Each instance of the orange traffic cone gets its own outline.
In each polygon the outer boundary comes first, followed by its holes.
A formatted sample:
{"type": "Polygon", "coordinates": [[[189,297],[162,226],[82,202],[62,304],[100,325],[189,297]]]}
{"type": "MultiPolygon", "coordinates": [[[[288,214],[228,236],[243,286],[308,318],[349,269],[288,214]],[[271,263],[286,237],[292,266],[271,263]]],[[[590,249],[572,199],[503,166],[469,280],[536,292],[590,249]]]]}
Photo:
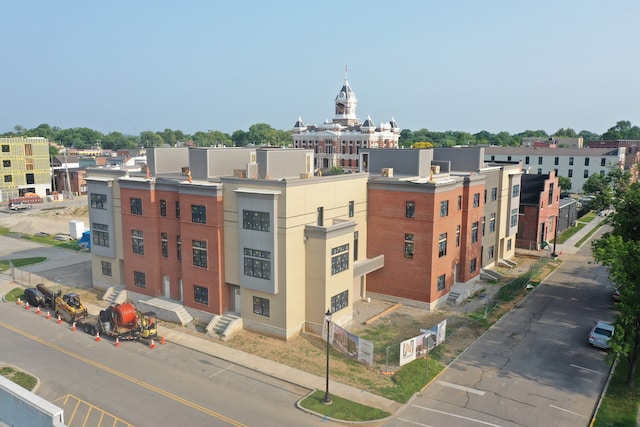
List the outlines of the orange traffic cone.
{"type": "Polygon", "coordinates": [[[71,330],[72,328],[72,331],[76,331],[77,327],[76,326],[76,322],[73,322],[72,326],[71,330]]]}
{"type": "Polygon", "coordinates": [[[161,344],[164,345],[165,343],[165,339],[163,335],[161,338],[161,344]]]}
{"type": "Polygon", "coordinates": [[[40,314],[41,312],[40,308],[38,305],[36,312],[36,314],[40,314]]]}
{"type": "Polygon", "coordinates": [[[115,347],[119,347],[120,345],[120,343],[118,337],[117,338],[116,336],[115,347]]]}
{"type": "Polygon", "coordinates": [[[57,323],[60,324],[62,323],[62,320],[59,314],[57,317],[57,323]]]}
{"type": "Polygon", "coordinates": [[[24,307],[26,310],[30,309],[30,306],[28,301],[27,301],[24,307]]]}
{"type": "Polygon", "coordinates": [[[100,342],[101,340],[100,335],[99,337],[99,332],[96,332],[95,342],[96,340],[96,342],[100,342]]]}
{"type": "Polygon", "coordinates": [[[18,299],[16,303],[18,305],[22,305],[22,302],[19,296],[18,299]]]}
{"type": "Polygon", "coordinates": [[[155,344],[153,339],[151,339],[151,342],[149,346],[152,350],[153,349],[155,348],[155,344]]]}
{"type": "Polygon", "coordinates": [[[49,311],[47,311],[47,313],[46,318],[49,319],[51,318],[51,315],[49,311]]]}

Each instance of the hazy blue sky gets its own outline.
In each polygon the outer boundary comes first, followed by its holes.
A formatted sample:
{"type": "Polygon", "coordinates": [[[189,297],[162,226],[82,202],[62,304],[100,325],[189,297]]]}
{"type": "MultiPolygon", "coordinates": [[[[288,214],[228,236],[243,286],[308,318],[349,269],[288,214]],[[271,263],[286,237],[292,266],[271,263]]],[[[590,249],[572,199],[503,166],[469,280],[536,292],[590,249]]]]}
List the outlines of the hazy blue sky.
{"type": "Polygon", "coordinates": [[[333,117],[333,102],[348,70],[348,79],[359,100],[357,114],[362,121],[369,115],[378,123],[395,118],[400,128],[518,133],[527,129],[542,129],[551,133],[562,127],[602,133],[622,119],[640,126],[640,24],[640,2],[636,0],[418,1],[135,1],[19,0],[0,3],[2,64],[0,68],[0,132],[12,131],[16,124],[32,128],[44,123],[63,128],[87,127],[106,133],[114,131],[132,134],[169,128],[189,133],[216,129],[228,133],[263,122],[283,131],[292,128],[299,115],[307,123],[320,123],[333,117]]]}

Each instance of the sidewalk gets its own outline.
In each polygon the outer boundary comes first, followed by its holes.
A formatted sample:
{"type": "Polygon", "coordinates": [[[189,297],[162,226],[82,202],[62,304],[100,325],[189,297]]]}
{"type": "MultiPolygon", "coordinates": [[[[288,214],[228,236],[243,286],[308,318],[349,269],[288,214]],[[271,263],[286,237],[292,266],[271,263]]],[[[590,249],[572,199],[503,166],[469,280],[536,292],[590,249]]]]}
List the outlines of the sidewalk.
{"type": "MultiPolygon", "coordinates": [[[[281,380],[293,384],[312,390],[325,390],[326,378],[317,376],[291,367],[219,344],[214,341],[205,338],[201,338],[175,329],[159,326],[158,335],[165,338],[165,343],[177,345],[200,352],[281,380]]],[[[351,386],[332,381],[330,376],[329,390],[331,394],[365,405],[381,409],[393,414],[401,408],[403,404],[351,386]]],[[[9,275],[0,273],[0,295],[4,296],[8,292],[19,285],[11,281],[9,275]]],[[[90,313],[97,313],[101,308],[95,305],[87,304],[87,308],[90,313]]],[[[161,346],[158,342],[155,351],[161,351],[161,346]]]]}
{"type": "MultiPolygon", "coordinates": [[[[603,221],[605,220],[610,211],[603,211],[603,215],[595,217],[591,222],[587,223],[584,227],[562,244],[556,244],[556,253],[559,254],[563,253],[568,254],[574,254],[578,252],[581,248],[575,246],[581,239],[599,225],[603,221]]],[[[581,247],[585,245],[588,241],[584,241],[581,247]]],[[[551,246],[553,247],[553,243],[551,246]]]]}

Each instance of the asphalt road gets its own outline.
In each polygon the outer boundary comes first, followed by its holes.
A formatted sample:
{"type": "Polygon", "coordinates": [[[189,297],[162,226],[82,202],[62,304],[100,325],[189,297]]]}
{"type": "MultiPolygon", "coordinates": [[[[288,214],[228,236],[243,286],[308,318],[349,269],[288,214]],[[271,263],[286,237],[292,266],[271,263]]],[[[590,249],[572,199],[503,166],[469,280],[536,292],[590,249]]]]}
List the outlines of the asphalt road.
{"type": "Polygon", "coordinates": [[[33,309],[27,310],[14,304],[0,303],[0,340],[2,347],[0,362],[18,367],[38,377],[41,382],[37,394],[65,409],[65,420],[71,427],[83,425],[192,426],[315,426],[326,425],[327,421],[295,409],[295,402],[306,394],[307,390],[198,352],[167,343],[152,349],[142,343],[128,342],[116,347],[106,338],[97,343],[94,338],[79,330],[71,331],[69,325],[46,319],[44,313],[37,315],[33,309]]]}
{"type": "Polygon", "coordinates": [[[513,311],[504,317],[465,352],[434,382],[430,385],[399,414],[384,426],[532,426],[587,426],[604,385],[610,369],[604,360],[606,353],[587,345],[587,334],[595,320],[612,320],[614,316],[610,285],[605,268],[592,263],[588,244],[575,255],[563,255],[563,264],[513,311]]]}

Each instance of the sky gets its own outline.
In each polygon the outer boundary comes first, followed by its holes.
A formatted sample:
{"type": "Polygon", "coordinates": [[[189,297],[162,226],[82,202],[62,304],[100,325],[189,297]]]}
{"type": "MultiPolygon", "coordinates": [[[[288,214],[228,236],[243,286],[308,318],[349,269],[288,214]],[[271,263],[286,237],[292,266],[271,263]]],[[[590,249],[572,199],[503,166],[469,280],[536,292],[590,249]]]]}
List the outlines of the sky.
{"type": "Polygon", "coordinates": [[[517,0],[302,1],[217,1],[213,0],[151,1],[22,0],[1,2],[0,133],[12,131],[17,124],[29,129],[44,123],[62,128],[88,127],[106,134],[114,131],[135,135],[145,131],[180,130],[189,134],[216,129],[229,134],[265,122],[277,129],[289,131],[300,116],[307,125],[333,119],[335,98],[346,76],[358,99],[357,114],[362,122],[370,115],[376,124],[395,118],[400,128],[414,130],[517,133],[527,130],[543,130],[550,134],[563,127],[601,134],[622,119],[640,126],[640,58],[638,54],[640,2],[633,0],[517,0]]]}

